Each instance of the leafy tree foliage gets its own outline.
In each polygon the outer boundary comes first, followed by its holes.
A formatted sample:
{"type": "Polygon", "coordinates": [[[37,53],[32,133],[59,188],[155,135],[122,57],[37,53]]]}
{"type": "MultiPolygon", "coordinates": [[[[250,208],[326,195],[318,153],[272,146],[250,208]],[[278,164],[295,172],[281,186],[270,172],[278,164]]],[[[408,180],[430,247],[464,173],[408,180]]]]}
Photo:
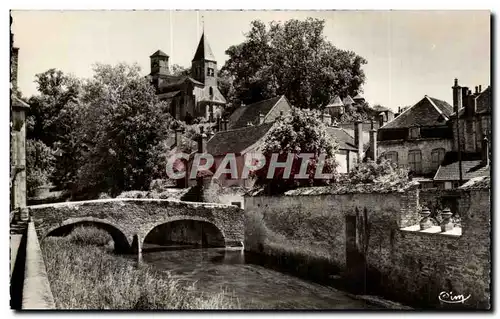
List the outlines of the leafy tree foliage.
{"type": "Polygon", "coordinates": [[[385,184],[389,186],[402,185],[406,184],[409,180],[408,175],[408,170],[400,168],[389,160],[382,158],[376,161],[369,160],[358,165],[349,172],[349,178],[348,182],[354,184],[377,184],[375,183],[385,184]]]}
{"type": "Polygon", "coordinates": [[[114,66],[97,64],[94,69],[94,77],[86,82],[83,86],[79,115],[79,126],[75,132],[78,142],[82,147],[79,161],[81,165],[77,175],[79,190],[99,192],[105,191],[111,194],[118,194],[122,191],[136,189],[141,190],[148,187],[153,177],[154,166],[157,146],[166,136],[171,118],[166,110],[167,106],[156,97],[154,89],[140,73],[140,68],[136,65],[121,64],[114,66]]]}
{"type": "Polygon", "coordinates": [[[326,126],[319,120],[319,114],[315,111],[294,109],[292,113],[281,117],[277,120],[267,135],[261,150],[266,159],[266,165],[255,173],[257,186],[265,186],[267,193],[280,193],[297,187],[306,186],[327,185],[334,181],[337,177],[336,170],[337,163],[335,159],[335,154],[338,148],[337,142],[333,140],[326,130],[326,126]],[[285,162],[289,153],[294,155],[290,178],[284,179],[284,168],[277,168],[272,180],[267,178],[270,160],[273,153],[279,154],[278,159],[279,162],[285,162]],[[299,154],[311,153],[315,155],[309,161],[307,172],[308,178],[304,179],[293,178],[293,176],[299,173],[302,162],[299,154]],[[333,179],[316,179],[315,174],[318,167],[319,158],[323,153],[325,156],[324,166],[321,173],[328,174],[333,174],[333,179]]]}
{"type": "Polygon", "coordinates": [[[301,108],[313,106],[321,107],[326,105],[335,94],[343,96],[356,93],[365,80],[365,76],[361,66],[367,63],[365,59],[352,52],[338,49],[323,36],[324,20],[310,18],[304,21],[296,20],[290,20],[284,23],[271,22],[268,28],[263,22],[256,20],[251,23],[251,28],[243,43],[232,46],[225,51],[229,58],[221,71],[232,76],[235,95],[233,103],[243,102],[248,104],[279,95],[285,94],[292,104],[301,108]]]}
{"type": "Polygon", "coordinates": [[[77,101],[80,89],[80,81],[73,77],[66,75],[61,71],[54,69],[35,75],[35,80],[39,94],[31,97],[28,101],[30,108],[27,115],[27,137],[43,141],[47,146],[51,147],[59,140],[68,134],[68,119],[65,115],[63,109],[70,103],[77,101]]]}
{"type": "Polygon", "coordinates": [[[34,192],[36,188],[46,184],[49,180],[50,175],[54,168],[54,158],[52,149],[39,140],[28,139],[26,142],[26,168],[27,188],[28,196],[33,196],[34,192]]]}

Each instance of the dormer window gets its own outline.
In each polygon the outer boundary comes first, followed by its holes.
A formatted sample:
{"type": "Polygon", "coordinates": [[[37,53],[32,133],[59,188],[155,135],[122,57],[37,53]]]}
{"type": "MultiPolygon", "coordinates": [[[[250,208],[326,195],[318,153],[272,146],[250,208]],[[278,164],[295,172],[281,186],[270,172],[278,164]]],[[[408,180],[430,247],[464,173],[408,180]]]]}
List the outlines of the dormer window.
{"type": "Polygon", "coordinates": [[[420,138],[420,128],[418,127],[412,127],[410,128],[409,129],[409,139],[416,139],[420,138]]]}

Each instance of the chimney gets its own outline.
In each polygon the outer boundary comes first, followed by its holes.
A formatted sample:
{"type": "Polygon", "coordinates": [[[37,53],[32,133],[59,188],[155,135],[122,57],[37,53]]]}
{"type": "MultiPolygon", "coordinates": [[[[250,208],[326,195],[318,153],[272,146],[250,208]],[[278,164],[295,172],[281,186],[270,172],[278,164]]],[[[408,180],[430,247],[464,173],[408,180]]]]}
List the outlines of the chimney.
{"type": "Polygon", "coordinates": [[[385,123],[385,117],[383,112],[380,112],[378,116],[379,122],[379,127],[382,127],[385,123]]]}
{"type": "Polygon", "coordinates": [[[469,88],[467,87],[462,87],[462,108],[466,108],[467,109],[468,102],[468,98],[467,98],[469,90],[469,88]]]}
{"type": "Polygon", "coordinates": [[[204,131],[204,127],[202,126],[200,126],[200,134],[198,142],[198,153],[206,153],[206,148],[207,144],[208,136],[204,131]]]}
{"type": "Polygon", "coordinates": [[[259,124],[263,124],[264,123],[264,119],[265,117],[263,113],[259,112],[259,124]]]}
{"type": "Polygon", "coordinates": [[[377,130],[375,129],[373,125],[373,121],[372,120],[370,133],[369,137],[369,141],[370,151],[368,155],[370,159],[371,158],[374,162],[377,158],[377,130]]]}
{"type": "Polygon", "coordinates": [[[482,91],[482,87],[483,86],[479,85],[479,89],[478,90],[480,94],[482,91]]]}
{"type": "Polygon", "coordinates": [[[177,128],[175,130],[175,142],[174,146],[178,146],[179,144],[179,136],[180,130],[181,129],[177,128]]]}
{"type": "Polygon", "coordinates": [[[363,134],[362,127],[362,122],[360,121],[355,121],[354,136],[355,147],[357,148],[358,152],[358,163],[360,163],[362,159],[363,147],[363,143],[362,138],[363,134]]]}
{"type": "Polygon", "coordinates": [[[467,107],[468,105],[468,109],[466,109],[468,117],[469,116],[474,116],[476,112],[477,104],[476,95],[471,95],[469,90],[469,95],[467,96],[468,100],[467,107]]]}
{"type": "Polygon", "coordinates": [[[489,165],[489,142],[486,136],[485,136],[482,141],[482,147],[481,152],[482,150],[482,164],[485,166],[489,165]]]}
{"type": "Polygon", "coordinates": [[[453,110],[454,112],[458,112],[462,107],[462,89],[458,84],[458,79],[455,79],[454,82],[454,86],[452,87],[453,93],[453,110]]]}

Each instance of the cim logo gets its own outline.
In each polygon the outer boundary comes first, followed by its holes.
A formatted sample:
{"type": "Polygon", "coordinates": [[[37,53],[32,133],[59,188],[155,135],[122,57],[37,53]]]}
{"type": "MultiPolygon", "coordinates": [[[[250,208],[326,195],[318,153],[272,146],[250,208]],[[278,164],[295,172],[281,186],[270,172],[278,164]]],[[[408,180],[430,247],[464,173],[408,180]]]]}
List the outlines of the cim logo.
{"type": "Polygon", "coordinates": [[[438,299],[444,303],[455,304],[461,303],[464,304],[466,300],[467,300],[471,297],[470,293],[466,298],[463,294],[460,294],[454,295],[452,291],[448,292],[444,291],[439,294],[438,299]]]}

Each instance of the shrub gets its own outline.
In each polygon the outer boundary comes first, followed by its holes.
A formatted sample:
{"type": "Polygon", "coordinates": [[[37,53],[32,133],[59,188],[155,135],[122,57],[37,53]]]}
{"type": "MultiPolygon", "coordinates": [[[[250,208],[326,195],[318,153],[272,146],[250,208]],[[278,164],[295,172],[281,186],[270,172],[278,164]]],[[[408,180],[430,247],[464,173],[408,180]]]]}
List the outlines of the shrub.
{"type": "Polygon", "coordinates": [[[104,230],[94,227],[78,226],[70,233],[69,238],[70,241],[76,244],[83,245],[106,246],[112,241],[112,237],[104,230]]]}

